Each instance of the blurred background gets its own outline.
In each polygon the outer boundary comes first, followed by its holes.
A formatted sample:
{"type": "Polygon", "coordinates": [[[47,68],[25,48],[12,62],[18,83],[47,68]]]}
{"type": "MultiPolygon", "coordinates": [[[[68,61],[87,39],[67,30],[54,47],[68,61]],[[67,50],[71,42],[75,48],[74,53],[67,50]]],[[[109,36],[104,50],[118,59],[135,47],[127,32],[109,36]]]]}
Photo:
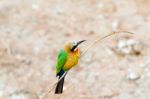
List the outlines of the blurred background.
{"type": "Polygon", "coordinates": [[[150,99],[150,27],[150,0],[0,0],[0,99],[150,99]],[[63,46],[67,42],[78,40],[87,39],[87,43],[81,45],[80,48],[83,49],[87,47],[96,37],[102,37],[114,31],[117,31],[122,30],[133,32],[135,35],[123,34],[123,33],[115,36],[109,37],[92,48],[83,56],[78,65],[70,70],[65,80],[64,91],[63,95],[54,95],[54,92],[48,93],[57,79],[55,76],[55,68],[57,53],[63,46]]]}

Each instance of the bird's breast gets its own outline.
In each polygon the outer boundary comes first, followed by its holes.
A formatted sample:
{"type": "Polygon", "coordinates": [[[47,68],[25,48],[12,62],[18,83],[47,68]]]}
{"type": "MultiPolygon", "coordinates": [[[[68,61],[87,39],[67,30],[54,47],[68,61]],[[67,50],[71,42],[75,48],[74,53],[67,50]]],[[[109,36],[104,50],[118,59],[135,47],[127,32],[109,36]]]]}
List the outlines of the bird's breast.
{"type": "Polygon", "coordinates": [[[69,70],[70,69],[78,63],[79,54],[77,53],[69,53],[68,56],[67,60],[63,68],[65,70],[69,70]]]}

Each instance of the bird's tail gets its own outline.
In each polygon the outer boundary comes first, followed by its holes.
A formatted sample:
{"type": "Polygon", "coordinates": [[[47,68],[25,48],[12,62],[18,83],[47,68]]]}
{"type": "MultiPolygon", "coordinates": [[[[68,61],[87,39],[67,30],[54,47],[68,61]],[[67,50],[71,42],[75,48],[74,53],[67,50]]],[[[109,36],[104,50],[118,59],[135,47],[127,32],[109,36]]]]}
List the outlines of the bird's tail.
{"type": "Polygon", "coordinates": [[[62,77],[64,78],[59,77],[60,81],[58,82],[55,90],[55,94],[61,94],[63,92],[63,88],[65,76],[62,77]]]}

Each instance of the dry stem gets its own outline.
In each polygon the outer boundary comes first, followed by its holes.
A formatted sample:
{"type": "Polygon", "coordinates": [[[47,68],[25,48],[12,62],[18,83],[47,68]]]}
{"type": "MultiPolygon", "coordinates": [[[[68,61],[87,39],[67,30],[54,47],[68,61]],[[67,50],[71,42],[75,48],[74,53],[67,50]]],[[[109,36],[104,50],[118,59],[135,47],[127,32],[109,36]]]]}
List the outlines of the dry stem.
{"type": "MultiPolygon", "coordinates": [[[[119,33],[125,33],[123,32],[130,34],[134,34],[134,33],[126,31],[116,31],[118,32],[113,32],[101,38],[98,37],[94,42],[93,42],[81,53],[80,58],[91,48],[100,41],[101,41],[106,38],[116,34],[119,33]]],[[[45,94],[44,97],[46,97],[51,91],[52,93],[52,91],[56,86],[59,81],[69,72],[67,70],[60,79],[55,83],[54,84],[52,88],[48,91],[49,92],[45,94]]]]}

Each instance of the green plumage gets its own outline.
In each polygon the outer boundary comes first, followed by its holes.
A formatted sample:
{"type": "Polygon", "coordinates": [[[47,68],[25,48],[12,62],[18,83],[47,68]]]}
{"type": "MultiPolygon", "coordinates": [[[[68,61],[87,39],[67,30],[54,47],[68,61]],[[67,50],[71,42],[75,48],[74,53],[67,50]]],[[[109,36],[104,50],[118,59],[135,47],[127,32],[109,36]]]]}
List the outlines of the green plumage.
{"type": "Polygon", "coordinates": [[[61,49],[58,55],[56,69],[56,73],[58,74],[61,70],[66,62],[67,61],[68,53],[62,49],[61,49]]]}

